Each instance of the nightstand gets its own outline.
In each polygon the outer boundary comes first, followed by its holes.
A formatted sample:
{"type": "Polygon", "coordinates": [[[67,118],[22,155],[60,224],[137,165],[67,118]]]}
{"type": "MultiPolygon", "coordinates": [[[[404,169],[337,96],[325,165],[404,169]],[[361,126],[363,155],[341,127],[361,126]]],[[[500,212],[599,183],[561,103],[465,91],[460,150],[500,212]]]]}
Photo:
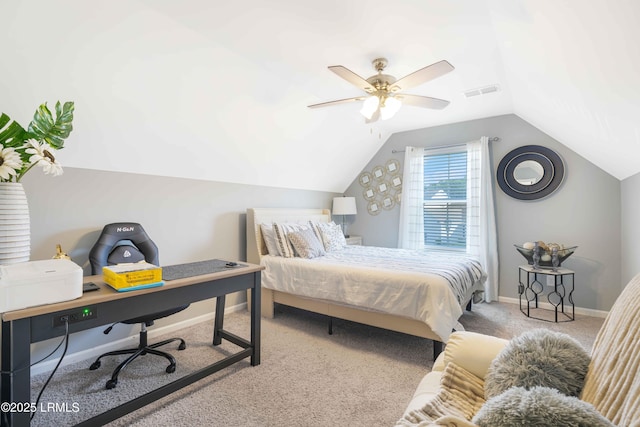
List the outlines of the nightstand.
{"type": "Polygon", "coordinates": [[[358,236],[352,235],[348,237],[347,236],[346,241],[347,245],[362,245],[362,236],[358,236]]]}
{"type": "Polygon", "coordinates": [[[534,309],[547,310],[543,308],[539,307],[539,301],[546,295],[546,299],[553,308],[549,311],[555,313],[554,320],[555,323],[559,322],[558,317],[559,313],[564,316],[563,321],[571,321],[575,320],[575,305],[573,299],[573,294],[575,290],[574,282],[575,276],[574,271],[564,268],[558,268],[556,272],[551,269],[535,269],[530,265],[521,265],[519,268],[519,283],[518,287],[520,311],[528,317],[535,318],[539,320],[551,321],[542,317],[537,317],[532,314],[534,309]],[[524,306],[526,303],[526,312],[524,306]],[[571,280],[567,280],[570,276],[571,280]],[[569,308],[571,312],[569,315],[569,308]]]}

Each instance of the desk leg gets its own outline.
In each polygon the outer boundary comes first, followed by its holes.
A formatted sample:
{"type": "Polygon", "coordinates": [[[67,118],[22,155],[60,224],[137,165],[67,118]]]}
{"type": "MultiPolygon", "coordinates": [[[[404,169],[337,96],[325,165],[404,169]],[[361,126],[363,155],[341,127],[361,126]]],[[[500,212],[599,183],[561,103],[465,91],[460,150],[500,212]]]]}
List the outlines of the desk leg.
{"type": "Polygon", "coordinates": [[[261,344],[260,340],[261,334],[261,288],[261,273],[259,272],[254,273],[254,286],[251,293],[251,302],[252,306],[251,315],[251,337],[250,337],[253,348],[253,353],[250,360],[252,366],[256,366],[260,364],[260,350],[261,344]]]}
{"type": "Polygon", "coordinates": [[[226,297],[227,296],[223,295],[216,298],[216,307],[214,328],[213,345],[220,345],[222,340],[222,339],[219,333],[223,329],[225,304],[226,297]]]}
{"type": "MultiPolygon", "coordinates": [[[[1,371],[1,402],[6,402],[27,405],[31,402],[30,389],[30,343],[31,339],[29,318],[2,323],[1,371]],[[4,372],[12,372],[13,375],[9,374],[4,372]]],[[[4,412],[0,413],[0,426],[29,426],[31,412],[4,412]]]]}

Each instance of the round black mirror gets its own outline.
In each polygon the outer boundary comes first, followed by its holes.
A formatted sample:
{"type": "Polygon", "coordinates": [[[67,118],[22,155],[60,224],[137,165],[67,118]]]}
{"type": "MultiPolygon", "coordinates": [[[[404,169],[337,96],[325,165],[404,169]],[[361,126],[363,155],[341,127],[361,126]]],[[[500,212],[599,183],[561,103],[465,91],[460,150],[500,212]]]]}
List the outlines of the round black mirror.
{"type": "Polygon", "coordinates": [[[520,200],[536,200],[546,197],[556,190],[562,182],[564,177],[564,164],[559,155],[546,147],[534,145],[518,147],[505,155],[498,165],[497,174],[497,180],[500,187],[506,194],[520,200]]]}

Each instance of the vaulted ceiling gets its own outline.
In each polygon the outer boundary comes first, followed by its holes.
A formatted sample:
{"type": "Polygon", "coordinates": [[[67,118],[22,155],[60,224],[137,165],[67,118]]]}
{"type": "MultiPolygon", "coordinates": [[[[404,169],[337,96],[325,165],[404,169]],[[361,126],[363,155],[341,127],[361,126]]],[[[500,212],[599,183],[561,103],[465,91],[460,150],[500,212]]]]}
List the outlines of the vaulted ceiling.
{"type": "Polygon", "coordinates": [[[4,19],[0,31],[3,35],[0,109],[21,123],[28,122],[36,106],[44,101],[76,101],[75,130],[58,156],[64,166],[314,190],[342,192],[392,133],[509,113],[515,113],[620,180],[640,172],[640,52],[638,48],[640,9],[638,0],[395,0],[327,0],[320,2],[292,0],[244,0],[223,2],[202,0],[111,0],[107,2],[22,0],[2,5],[4,19]],[[445,58],[456,70],[408,92],[452,101],[443,111],[404,106],[392,119],[365,125],[356,103],[312,110],[309,104],[361,95],[360,91],[326,69],[330,65],[343,65],[364,78],[375,74],[370,61],[385,56],[390,62],[385,72],[398,78],[445,58]],[[499,92],[467,98],[464,91],[498,84],[499,92]]]}

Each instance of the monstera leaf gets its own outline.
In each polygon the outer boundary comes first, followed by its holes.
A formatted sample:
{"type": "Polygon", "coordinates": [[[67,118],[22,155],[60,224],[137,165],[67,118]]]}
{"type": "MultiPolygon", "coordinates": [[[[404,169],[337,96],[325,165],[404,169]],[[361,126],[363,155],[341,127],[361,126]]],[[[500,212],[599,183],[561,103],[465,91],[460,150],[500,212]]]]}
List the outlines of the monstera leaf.
{"type": "Polygon", "coordinates": [[[0,144],[4,147],[12,147],[16,148],[22,146],[25,140],[28,139],[28,135],[24,128],[16,122],[11,120],[6,114],[2,113],[0,116],[0,144]]]}
{"type": "Polygon", "coordinates": [[[70,134],[73,129],[72,123],[73,119],[74,106],[74,102],[65,102],[63,106],[58,100],[55,107],[56,116],[55,121],[51,112],[45,103],[38,108],[35,113],[32,121],[29,126],[28,131],[31,137],[39,141],[46,141],[49,145],[55,149],[63,149],[64,141],[70,134]]]}

